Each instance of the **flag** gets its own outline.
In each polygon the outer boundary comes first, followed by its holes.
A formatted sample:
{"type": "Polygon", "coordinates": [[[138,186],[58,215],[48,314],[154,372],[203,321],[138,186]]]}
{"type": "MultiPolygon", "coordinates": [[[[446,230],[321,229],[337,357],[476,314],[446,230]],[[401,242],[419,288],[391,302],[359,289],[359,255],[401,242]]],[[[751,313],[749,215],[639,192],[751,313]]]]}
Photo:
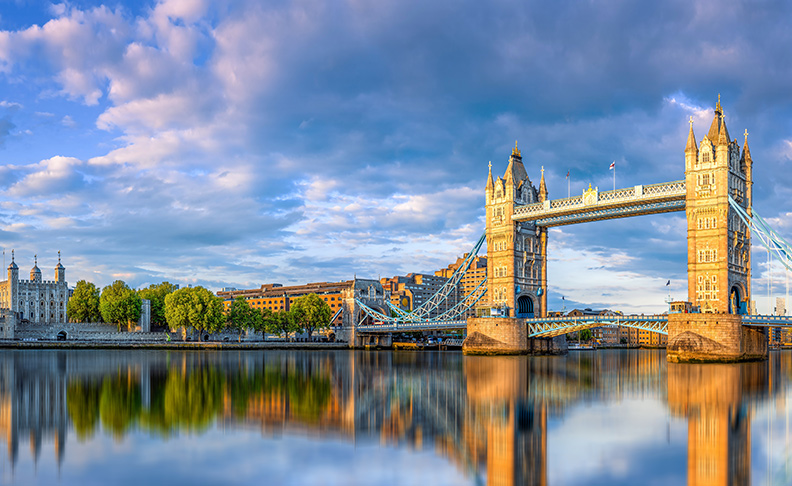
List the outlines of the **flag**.
{"type": "Polygon", "coordinates": [[[670,280],[668,280],[666,286],[669,286],[670,284],[670,280]]]}
{"type": "Polygon", "coordinates": [[[570,173],[568,170],[566,177],[568,179],[570,177],[570,173]]]}
{"type": "Polygon", "coordinates": [[[610,170],[616,169],[615,168],[615,161],[614,161],[610,164],[609,169],[610,170]]]}

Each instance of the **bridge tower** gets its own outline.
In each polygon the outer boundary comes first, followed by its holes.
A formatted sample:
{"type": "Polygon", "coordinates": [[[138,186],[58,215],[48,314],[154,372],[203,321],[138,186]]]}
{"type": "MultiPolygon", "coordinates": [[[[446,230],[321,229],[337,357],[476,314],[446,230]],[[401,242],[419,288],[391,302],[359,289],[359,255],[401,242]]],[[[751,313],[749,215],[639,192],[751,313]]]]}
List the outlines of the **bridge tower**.
{"type": "Polygon", "coordinates": [[[547,195],[543,171],[539,191],[531,182],[524,167],[520,151],[515,143],[504,176],[493,180],[491,162],[486,187],[486,218],[488,297],[490,307],[499,307],[505,310],[504,317],[527,318],[546,314],[546,260],[542,249],[547,247],[545,229],[538,230],[533,222],[512,222],[515,205],[534,203],[546,199],[547,195]]]}
{"type": "Polygon", "coordinates": [[[740,314],[749,313],[751,291],[750,286],[751,267],[750,258],[751,239],[749,230],[729,204],[728,194],[750,214],[751,208],[752,160],[748,147],[746,130],[742,155],[737,140],[730,140],[719,96],[709,131],[697,145],[691,119],[685,155],[686,205],[688,232],[688,300],[701,308],[701,313],[740,314]]]}

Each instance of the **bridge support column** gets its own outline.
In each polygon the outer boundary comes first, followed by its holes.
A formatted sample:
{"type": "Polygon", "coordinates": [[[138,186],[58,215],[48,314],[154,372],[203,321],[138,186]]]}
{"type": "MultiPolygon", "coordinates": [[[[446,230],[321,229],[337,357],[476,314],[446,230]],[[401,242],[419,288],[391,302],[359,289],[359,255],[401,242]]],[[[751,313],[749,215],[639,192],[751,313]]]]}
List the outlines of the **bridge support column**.
{"type": "Polygon", "coordinates": [[[509,355],[520,354],[551,355],[564,354],[568,351],[566,337],[562,335],[552,338],[528,338],[528,330],[524,319],[512,318],[467,318],[467,336],[462,347],[464,354],[477,355],[509,355]]]}
{"type": "Polygon", "coordinates": [[[540,229],[540,242],[541,264],[541,284],[542,293],[540,297],[540,317],[544,318],[548,316],[547,303],[547,230],[546,226],[540,229]]]}
{"type": "Polygon", "coordinates": [[[668,332],[667,361],[672,362],[727,362],[761,360],[767,359],[768,355],[767,334],[765,328],[757,327],[743,326],[741,316],[736,314],[704,313],[679,314],[668,314],[668,332]]]}

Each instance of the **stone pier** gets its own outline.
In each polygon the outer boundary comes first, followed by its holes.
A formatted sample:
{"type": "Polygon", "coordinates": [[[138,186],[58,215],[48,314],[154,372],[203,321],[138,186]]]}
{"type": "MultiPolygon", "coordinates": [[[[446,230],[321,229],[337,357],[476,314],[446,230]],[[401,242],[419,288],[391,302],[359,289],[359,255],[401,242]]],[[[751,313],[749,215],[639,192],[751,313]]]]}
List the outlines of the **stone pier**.
{"type": "Polygon", "coordinates": [[[493,318],[468,318],[467,323],[467,337],[463,344],[463,353],[470,355],[512,355],[523,354],[548,355],[565,354],[568,349],[565,335],[552,338],[528,338],[527,326],[524,319],[516,318],[493,318]]]}
{"type": "Polygon", "coordinates": [[[672,362],[730,362],[760,360],[767,359],[768,353],[767,335],[765,328],[743,326],[741,316],[736,314],[708,313],[681,313],[668,315],[668,332],[667,361],[672,362]]]}

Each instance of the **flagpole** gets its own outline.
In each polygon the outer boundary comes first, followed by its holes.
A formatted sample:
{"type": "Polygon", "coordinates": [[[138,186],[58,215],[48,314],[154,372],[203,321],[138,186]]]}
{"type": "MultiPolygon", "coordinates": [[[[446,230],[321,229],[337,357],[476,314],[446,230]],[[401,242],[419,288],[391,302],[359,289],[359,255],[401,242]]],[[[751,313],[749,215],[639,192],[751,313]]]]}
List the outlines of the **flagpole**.
{"type": "Polygon", "coordinates": [[[615,162],[614,160],[613,175],[613,189],[615,192],[615,185],[616,169],[615,162]]]}
{"type": "Polygon", "coordinates": [[[568,198],[571,197],[571,189],[570,191],[571,185],[571,179],[569,170],[567,175],[568,189],[568,198]]]}

